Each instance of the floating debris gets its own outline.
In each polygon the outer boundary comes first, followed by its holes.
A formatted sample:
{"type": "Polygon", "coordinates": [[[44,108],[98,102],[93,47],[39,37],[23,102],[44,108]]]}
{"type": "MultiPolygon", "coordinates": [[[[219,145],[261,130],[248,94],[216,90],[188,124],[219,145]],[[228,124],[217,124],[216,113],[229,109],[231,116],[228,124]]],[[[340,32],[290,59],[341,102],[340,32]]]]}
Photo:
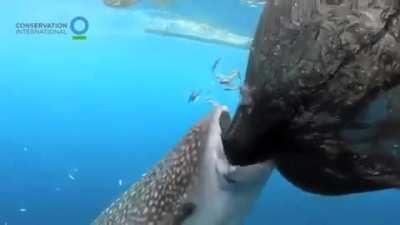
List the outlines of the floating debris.
{"type": "Polygon", "coordinates": [[[249,49],[253,40],[251,37],[239,35],[222,28],[213,27],[212,25],[205,23],[198,22],[189,20],[185,18],[169,18],[158,17],[152,19],[152,23],[145,28],[145,32],[148,33],[162,36],[163,37],[172,37],[196,41],[221,45],[225,45],[237,48],[245,49],[249,49]]]}
{"type": "Polygon", "coordinates": [[[73,168],[68,170],[68,178],[73,181],[75,181],[77,176],[76,176],[79,171],[80,170],[76,167],[73,168]]]}
{"type": "Polygon", "coordinates": [[[266,4],[266,0],[240,0],[240,2],[241,4],[246,5],[253,8],[264,6],[266,4]]]}
{"type": "Polygon", "coordinates": [[[75,181],[76,179],[70,172],[68,175],[69,179],[75,181]]]}
{"type": "Polygon", "coordinates": [[[141,1],[139,0],[103,0],[104,4],[111,7],[126,7],[137,3],[141,1]]]}
{"type": "Polygon", "coordinates": [[[200,90],[198,91],[192,91],[188,99],[188,101],[189,103],[194,102],[195,102],[200,98],[200,94],[203,92],[200,90]]]}
{"type": "Polygon", "coordinates": [[[20,208],[19,211],[25,213],[23,212],[27,212],[27,209],[25,208],[20,208]]]}
{"type": "Polygon", "coordinates": [[[164,6],[169,5],[176,2],[175,0],[152,0],[152,2],[159,6],[164,6]]]}

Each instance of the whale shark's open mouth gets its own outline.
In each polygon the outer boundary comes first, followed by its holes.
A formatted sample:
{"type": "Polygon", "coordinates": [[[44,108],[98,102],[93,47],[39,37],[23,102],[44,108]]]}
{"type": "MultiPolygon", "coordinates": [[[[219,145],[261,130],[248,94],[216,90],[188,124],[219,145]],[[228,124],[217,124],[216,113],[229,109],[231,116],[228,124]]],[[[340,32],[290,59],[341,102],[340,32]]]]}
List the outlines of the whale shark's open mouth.
{"type": "Polygon", "coordinates": [[[216,105],[212,112],[188,131],[181,140],[156,166],[112,204],[94,221],[93,225],[128,225],[150,224],[159,225],[163,224],[180,225],[204,225],[206,220],[207,225],[234,224],[239,224],[247,214],[252,203],[260,193],[273,168],[273,164],[263,163],[242,167],[233,165],[228,162],[222,142],[222,132],[230,126],[231,120],[227,106],[216,105]]]}

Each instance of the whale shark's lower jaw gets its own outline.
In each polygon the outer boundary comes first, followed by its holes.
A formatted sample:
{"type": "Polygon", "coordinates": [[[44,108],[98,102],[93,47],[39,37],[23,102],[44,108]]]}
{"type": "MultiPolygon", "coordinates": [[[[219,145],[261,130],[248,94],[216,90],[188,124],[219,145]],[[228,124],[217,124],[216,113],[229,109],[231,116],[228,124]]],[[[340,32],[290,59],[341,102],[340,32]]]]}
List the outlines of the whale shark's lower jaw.
{"type": "Polygon", "coordinates": [[[96,219],[92,225],[240,225],[247,214],[253,202],[260,193],[274,166],[273,162],[268,162],[242,167],[234,166],[229,163],[226,157],[222,142],[221,130],[229,124],[229,113],[227,107],[217,105],[211,113],[192,128],[167,156],[158,163],[152,170],[114,202],[96,219]]]}
{"type": "Polygon", "coordinates": [[[195,196],[197,208],[196,212],[185,221],[184,225],[242,225],[245,218],[251,208],[252,204],[261,192],[266,182],[270,176],[275,166],[274,162],[270,161],[242,167],[230,164],[226,156],[222,141],[221,132],[227,124],[229,113],[226,107],[217,106],[211,119],[209,129],[207,135],[207,145],[204,151],[204,159],[200,169],[201,173],[199,187],[195,196]]]}

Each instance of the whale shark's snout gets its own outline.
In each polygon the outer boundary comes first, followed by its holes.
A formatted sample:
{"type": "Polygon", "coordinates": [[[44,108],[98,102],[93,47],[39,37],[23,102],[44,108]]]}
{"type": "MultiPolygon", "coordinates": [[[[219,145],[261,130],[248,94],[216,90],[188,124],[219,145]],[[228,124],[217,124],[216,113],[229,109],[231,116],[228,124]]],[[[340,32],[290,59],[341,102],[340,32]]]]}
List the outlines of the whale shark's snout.
{"type": "Polygon", "coordinates": [[[111,204],[91,225],[221,225],[241,225],[252,204],[261,191],[265,182],[270,175],[274,166],[271,161],[244,167],[230,165],[226,157],[221,136],[222,131],[228,127],[230,122],[229,112],[226,106],[218,105],[202,120],[193,127],[166,157],[159,162],[149,173],[136,183],[118,199],[111,204]]]}

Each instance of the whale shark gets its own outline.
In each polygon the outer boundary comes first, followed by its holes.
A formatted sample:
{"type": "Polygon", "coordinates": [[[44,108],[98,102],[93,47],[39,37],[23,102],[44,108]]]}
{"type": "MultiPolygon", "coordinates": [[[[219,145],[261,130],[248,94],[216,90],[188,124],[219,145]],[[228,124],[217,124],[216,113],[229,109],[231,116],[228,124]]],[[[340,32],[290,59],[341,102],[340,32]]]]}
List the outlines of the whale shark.
{"type": "Polygon", "coordinates": [[[229,126],[230,120],[229,112],[226,106],[217,105],[207,116],[190,129],[179,143],[152,169],[118,198],[95,219],[92,225],[217,225],[238,225],[242,224],[252,205],[259,195],[275,166],[273,160],[246,166],[234,166],[229,163],[225,154],[220,133],[229,126]]]}

